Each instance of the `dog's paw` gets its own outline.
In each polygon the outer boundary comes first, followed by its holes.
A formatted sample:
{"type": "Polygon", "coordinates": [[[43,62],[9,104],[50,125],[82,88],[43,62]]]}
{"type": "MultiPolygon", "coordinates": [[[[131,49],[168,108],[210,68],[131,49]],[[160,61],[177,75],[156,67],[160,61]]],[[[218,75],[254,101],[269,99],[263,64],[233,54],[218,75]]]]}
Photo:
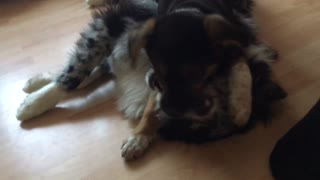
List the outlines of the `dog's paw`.
{"type": "Polygon", "coordinates": [[[105,0],[86,0],[86,3],[91,6],[99,6],[104,4],[105,2],[105,0]]]}
{"type": "Polygon", "coordinates": [[[122,157],[126,160],[132,160],[139,157],[140,156],[147,150],[152,139],[153,138],[145,135],[135,135],[133,136],[132,136],[123,142],[123,144],[121,148],[121,153],[122,157]]]}
{"type": "Polygon", "coordinates": [[[66,93],[65,91],[58,87],[58,85],[54,83],[51,83],[33,93],[27,96],[24,101],[20,106],[17,111],[17,112],[16,116],[18,120],[23,121],[28,120],[37,116],[55,107],[56,104],[63,98],[66,93]]]}
{"type": "Polygon", "coordinates": [[[53,81],[53,75],[49,73],[45,73],[41,74],[38,74],[33,77],[29,79],[23,88],[23,91],[27,93],[32,93],[40,89],[53,81]]]}
{"type": "Polygon", "coordinates": [[[251,59],[259,61],[263,61],[269,63],[271,63],[278,59],[279,55],[277,51],[273,49],[269,46],[267,44],[261,43],[260,44],[256,44],[249,46],[246,53],[248,58],[251,59]]]}

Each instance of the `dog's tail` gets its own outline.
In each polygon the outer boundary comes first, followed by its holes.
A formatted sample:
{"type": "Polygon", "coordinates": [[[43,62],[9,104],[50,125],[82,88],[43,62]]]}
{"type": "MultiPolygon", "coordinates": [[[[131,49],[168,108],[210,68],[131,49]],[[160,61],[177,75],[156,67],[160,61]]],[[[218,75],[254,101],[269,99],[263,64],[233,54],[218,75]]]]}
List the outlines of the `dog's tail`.
{"type": "Polygon", "coordinates": [[[156,15],[157,15],[157,11],[158,5],[156,1],[154,0],[110,0],[103,6],[101,6],[97,8],[93,9],[92,14],[94,18],[104,18],[107,23],[108,19],[110,19],[114,18],[117,19],[121,19],[125,18],[134,20],[135,21],[142,22],[156,15]]]}

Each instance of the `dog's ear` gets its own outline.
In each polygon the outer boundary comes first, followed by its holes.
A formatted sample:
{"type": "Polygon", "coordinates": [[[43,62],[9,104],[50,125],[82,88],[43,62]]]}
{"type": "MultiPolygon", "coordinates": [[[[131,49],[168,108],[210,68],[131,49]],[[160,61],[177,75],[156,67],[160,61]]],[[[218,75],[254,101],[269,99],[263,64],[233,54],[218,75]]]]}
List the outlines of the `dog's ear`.
{"type": "Polygon", "coordinates": [[[223,17],[221,15],[213,14],[214,15],[209,15],[204,18],[204,27],[211,41],[217,44],[217,43],[224,46],[241,46],[239,41],[238,40],[239,33],[231,23],[223,17]]]}
{"type": "Polygon", "coordinates": [[[148,39],[148,38],[153,32],[156,24],[156,20],[153,18],[146,21],[146,22],[136,29],[132,31],[129,37],[128,47],[129,49],[129,54],[134,64],[139,55],[141,49],[145,47],[147,43],[148,39]]]}
{"type": "MultiPolygon", "coordinates": [[[[243,33],[242,33],[240,29],[238,29],[232,24],[230,22],[220,15],[215,14],[213,15],[209,15],[204,18],[204,27],[207,34],[212,43],[213,47],[217,50],[219,55],[225,59],[234,60],[238,57],[243,55],[243,45],[246,43],[242,40],[247,38],[246,37],[243,33]]],[[[227,66],[234,61],[221,61],[227,66]]]]}
{"type": "Polygon", "coordinates": [[[204,25],[205,29],[206,30],[208,35],[211,40],[216,40],[220,37],[217,35],[219,35],[225,31],[229,25],[229,23],[221,15],[213,14],[214,15],[209,15],[205,17],[204,21],[204,25]]]}

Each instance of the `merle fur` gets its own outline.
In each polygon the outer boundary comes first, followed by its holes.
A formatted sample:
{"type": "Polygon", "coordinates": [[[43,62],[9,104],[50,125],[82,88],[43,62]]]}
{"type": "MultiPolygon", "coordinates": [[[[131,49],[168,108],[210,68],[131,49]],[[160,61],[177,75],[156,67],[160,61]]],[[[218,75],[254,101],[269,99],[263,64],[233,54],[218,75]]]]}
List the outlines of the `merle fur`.
{"type": "Polygon", "coordinates": [[[56,81],[63,86],[64,89],[69,90],[76,89],[85,78],[90,75],[90,74],[95,67],[102,65],[106,71],[110,70],[106,63],[102,62],[104,58],[110,55],[117,41],[126,31],[128,26],[129,26],[133,23],[140,23],[156,15],[157,14],[156,3],[149,3],[143,4],[139,3],[139,0],[114,0],[106,7],[107,11],[102,10],[95,13],[92,21],[87,28],[79,35],[81,35],[80,39],[76,42],[76,46],[70,56],[69,64],[64,69],[57,77],[56,81]]]}

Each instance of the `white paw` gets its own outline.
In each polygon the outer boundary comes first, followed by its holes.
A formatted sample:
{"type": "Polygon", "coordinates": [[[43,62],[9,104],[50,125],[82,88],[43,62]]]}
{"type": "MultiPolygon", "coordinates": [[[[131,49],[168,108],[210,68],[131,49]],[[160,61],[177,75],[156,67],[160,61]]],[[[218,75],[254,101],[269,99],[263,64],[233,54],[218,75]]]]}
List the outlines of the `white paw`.
{"type": "Polygon", "coordinates": [[[40,89],[46,85],[52,82],[54,77],[53,78],[53,74],[48,73],[44,73],[42,74],[38,74],[33,77],[29,79],[23,88],[23,91],[27,93],[31,93],[36,91],[40,89]]]}
{"type": "Polygon", "coordinates": [[[121,148],[122,154],[121,154],[124,159],[127,160],[132,160],[142,155],[146,150],[149,146],[150,142],[151,142],[152,138],[145,135],[135,135],[128,138],[128,139],[124,141],[122,146],[121,148]]]}
{"type": "Polygon", "coordinates": [[[17,119],[23,121],[28,120],[37,116],[55,107],[58,102],[63,98],[66,93],[65,91],[58,87],[58,85],[54,83],[51,83],[33,93],[27,96],[24,101],[20,106],[17,111],[17,116],[16,114],[17,119]]]}
{"type": "Polygon", "coordinates": [[[104,4],[105,0],[86,0],[86,3],[91,6],[99,6],[104,4]]]}
{"type": "Polygon", "coordinates": [[[259,61],[263,61],[267,63],[271,63],[276,61],[275,60],[278,58],[278,54],[277,51],[273,50],[272,48],[265,44],[261,43],[262,44],[254,45],[250,45],[247,49],[247,57],[250,59],[258,60],[259,61]]]}

